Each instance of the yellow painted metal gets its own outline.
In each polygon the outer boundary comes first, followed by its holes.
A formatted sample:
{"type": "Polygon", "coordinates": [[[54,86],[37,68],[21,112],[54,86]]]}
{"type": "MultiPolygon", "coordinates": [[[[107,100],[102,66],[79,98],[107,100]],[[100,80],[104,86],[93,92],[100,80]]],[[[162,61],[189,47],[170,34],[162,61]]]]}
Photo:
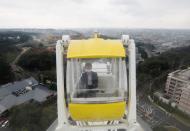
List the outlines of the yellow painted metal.
{"type": "Polygon", "coordinates": [[[126,102],[124,101],[120,102],[111,103],[101,104],[82,104],[70,103],[69,106],[69,111],[72,119],[77,121],[102,121],[113,120],[117,120],[121,119],[124,115],[126,107],[126,102]]]}
{"type": "Polygon", "coordinates": [[[125,50],[121,41],[119,40],[106,40],[99,38],[95,37],[95,38],[84,40],[71,40],[69,45],[67,54],[67,58],[109,58],[122,57],[126,57],[125,50]]]}

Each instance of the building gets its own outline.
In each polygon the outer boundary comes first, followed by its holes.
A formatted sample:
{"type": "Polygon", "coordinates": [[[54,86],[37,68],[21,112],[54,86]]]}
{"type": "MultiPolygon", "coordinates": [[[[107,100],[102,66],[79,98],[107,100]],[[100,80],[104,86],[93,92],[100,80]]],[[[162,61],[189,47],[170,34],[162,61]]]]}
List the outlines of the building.
{"type": "Polygon", "coordinates": [[[28,78],[21,81],[17,81],[12,83],[9,83],[5,85],[0,86],[0,113],[1,115],[4,111],[8,110],[14,106],[22,104],[30,101],[33,100],[40,103],[46,101],[49,96],[55,95],[55,92],[53,91],[47,90],[49,89],[40,84],[32,77],[28,78]]]}
{"type": "Polygon", "coordinates": [[[165,90],[165,96],[170,99],[171,102],[175,102],[179,109],[189,114],[190,114],[190,100],[189,102],[190,96],[190,68],[183,70],[178,70],[169,74],[167,80],[165,90]]]}

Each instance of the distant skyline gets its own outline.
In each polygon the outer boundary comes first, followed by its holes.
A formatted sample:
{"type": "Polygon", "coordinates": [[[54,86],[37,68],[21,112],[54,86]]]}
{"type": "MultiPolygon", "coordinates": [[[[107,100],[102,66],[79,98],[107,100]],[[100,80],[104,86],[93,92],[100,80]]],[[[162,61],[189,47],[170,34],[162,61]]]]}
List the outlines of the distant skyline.
{"type": "Polygon", "coordinates": [[[190,29],[190,0],[92,0],[29,0],[0,0],[0,28],[58,28],[56,29],[63,28],[61,29],[68,28],[127,28],[156,28],[179,29],[190,29]]]}

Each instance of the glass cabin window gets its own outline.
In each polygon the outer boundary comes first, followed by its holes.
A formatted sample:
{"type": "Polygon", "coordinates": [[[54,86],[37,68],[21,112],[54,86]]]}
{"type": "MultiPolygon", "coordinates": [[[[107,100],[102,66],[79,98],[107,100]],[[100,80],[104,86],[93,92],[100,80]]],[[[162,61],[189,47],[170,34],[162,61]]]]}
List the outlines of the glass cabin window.
{"type": "Polygon", "coordinates": [[[67,63],[67,93],[70,94],[70,100],[77,98],[96,98],[94,97],[101,99],[108,97],[106,98],[114,98],[112,97],[119,98],[124,98],[124,92],[126,91],[127,87],[127,80],[126,71],[125,60],[121,58],[107,58],[103,58],[101,59],[69,59],[67,63]]]}

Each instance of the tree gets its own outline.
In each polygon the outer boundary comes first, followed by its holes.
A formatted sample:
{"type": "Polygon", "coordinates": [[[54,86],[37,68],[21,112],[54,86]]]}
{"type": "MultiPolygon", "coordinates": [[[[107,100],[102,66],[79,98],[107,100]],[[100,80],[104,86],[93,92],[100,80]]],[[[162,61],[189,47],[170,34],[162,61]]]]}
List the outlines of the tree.
{"type": "Polygon", "coordinates": [[[5,58],[1,55],[0,56],[0,84],[4,84],[9,82],[13,80],[14,76],[11,70],[11,69],[10,65],[6,62],[5,58]]]}
{"type": "Polygon", "coordinates": [[[57,113],[56,105],[53,103],[56,101],[51,101],[51,102],[44,104],[40,104],[32,103],[20,105],[15,107],[10,110],[10,126],[13,131],[46,131],[46,130],[56,118],[57,117],[57,113]]]}
{"type": "Polygon", "coordinates": [[[32,50],[28,52],[24,55],[22,56],[18,62],[19,65],[24,68],[31,71],[39,71],[52,70],[50,69],[55,68],[55,54],[54,52],[50,52],[46,50],[38,49],[32,49],[32,50]]]}
{"type": "Polygon", "coordinates": [[[31,129],[27,131],[33,131],[33,130],[37,131],[41,131],[40,130],[39,126],[40,127],[39,123],[41,111],[41,109],[36,106],[32,104],[26,104],[28,105],[19,106],[15,108],[14,107],[11,111],[11,117],[10,122],[11,128],[13,128],[14,130],[23,129],[21,130],[29,129],[31,129]]]}
{"type": "Polygon", "coordinates": [[[166,52],[158,56],[152,57],[147,59],[146,58],[144,62],[140,63],[137,67],[137,81],[138,89],[145,88],[145,90],[149,90],[149,86],[147,85],[152,85],[150,86],[155,88],[151,88],[151,93],[155,92],[153,91],[166,87],[164,86],[168,75],[171,72],[180,69],[184,69],[190,66],[190,46],[187,47],[185,47],[173,49],[166,52]]]}

